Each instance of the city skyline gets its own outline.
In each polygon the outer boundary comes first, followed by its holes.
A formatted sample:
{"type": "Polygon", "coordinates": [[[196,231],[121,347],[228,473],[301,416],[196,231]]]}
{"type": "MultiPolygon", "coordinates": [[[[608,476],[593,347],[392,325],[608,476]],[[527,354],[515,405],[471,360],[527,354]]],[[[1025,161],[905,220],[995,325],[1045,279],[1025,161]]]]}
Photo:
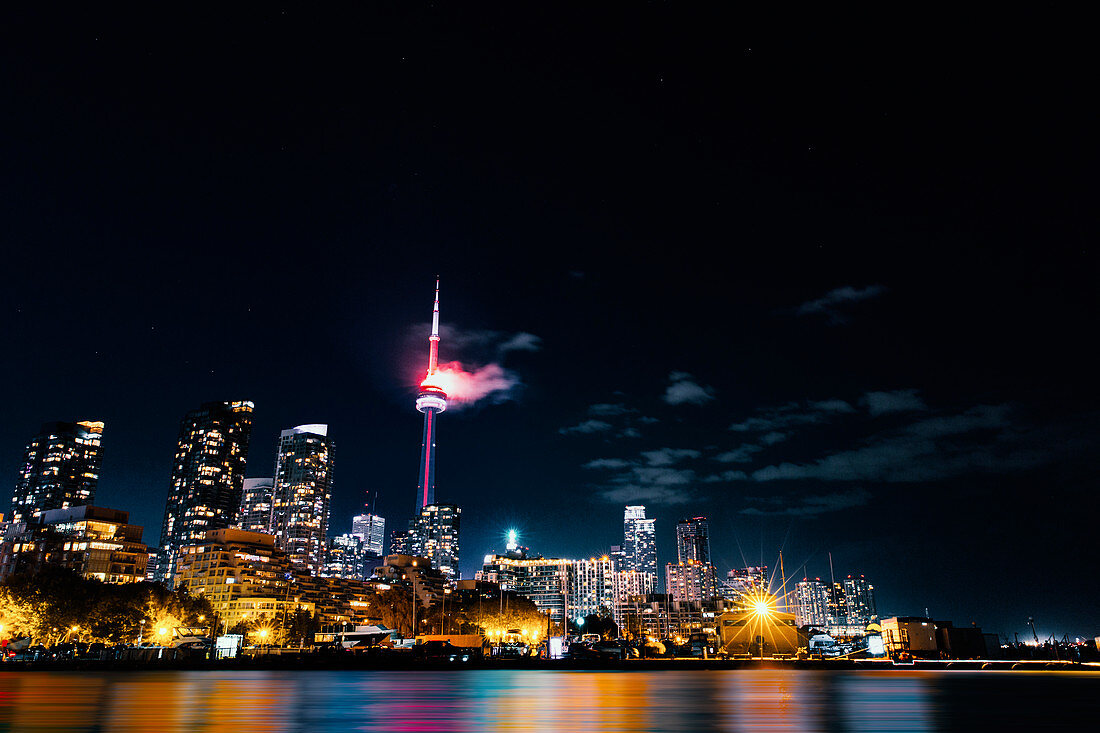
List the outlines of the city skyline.
{"type": "Polygon", "coordinates": [[[367,493],[392,530],[409,518],[425,417],[412,411],[422,379],[428,291],[440,276],[446,305],[438,325],[446,363],[470,377],[464,400],[449,393],[438,448],[438,499],[462,507],[461,577],[470,578],[513,526],[526,546],[549,557],[599,557],[621,543],[624,506],[643,506],[654,521],[658,578],[676,557],[676,522],[705,515],[719,581],[728,567],[775,566],[782,548],[788,578],[829,578],[829,563],[873,580],[880,611],[949,618],[1012,634],[1034,617],[1046,632],[1092,635],[1097,592],[1080,579],[1093,545],[1082,522],[1097,513],[1090,458],[1100,445],[1100,405],[1089,321],[1099,309],[1088,209],[1093,186],[1083,153],[1091,144],[1076,70],[1088,67],[1072,44],[1020,58],[1015,40],[946,38],[934,54],[923,40],[798,38],[746,29],[731,15],[649,5],[624,18],[596,8],[583,25],[548,11],[525,11],[504,34],[490,11],[434,8],[415,15],[362,8],[346,17],[230,9],[219,24],[193,15],[169,25],[93,7],[60,19],[28,8],[25,30],[0,49],[8,75],[3,133],[6,288],[0,289],[0,337],[19,356],[2,362],[6,418],[0,425],[0,478],[13,492],[28,443],[44,422],[95,419],[105,425],[94,505],[125,511],[152,545],[164,518],[181,416],[211,401],[253,402],[247,478],[272,477],[273,447],[287,426],[325,424],[340,444],[330,523],[344,533],[367,493]],[[1028,593],[1004,592],[1029,577],[1028,593]],[[986,77],[987,58],[1003,73],[986,77]]]}

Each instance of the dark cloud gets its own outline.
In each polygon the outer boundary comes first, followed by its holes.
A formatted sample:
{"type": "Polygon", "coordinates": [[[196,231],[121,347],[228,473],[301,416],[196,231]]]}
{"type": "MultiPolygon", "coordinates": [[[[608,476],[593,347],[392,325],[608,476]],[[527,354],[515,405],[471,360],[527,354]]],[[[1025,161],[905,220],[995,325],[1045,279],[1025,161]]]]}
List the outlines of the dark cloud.
{"type": "Polygon", "coordinates": [[[849,491],[815,495],[752,497],[745,497],[750,506],[740,510],[740,514],[751,515],[801,516],[812,516],[865,505],[871,500],[871,494],[863,488],[856,488],[849,491]]]}
{"type": "Polygon", "coordinates": [[[634,409],[620,403],[599,403],[588,406],[588,415],[599,417],[612,417],[630,414],[636,412],[634,409]]]}
{"type": "Polygon", "coordinates": [[[698,458],[701,454],[699,450],[689,449],[662,448],[657,450],[643,451],[641,455],[648,466],[668,466],[676,464],[685,459],[691,459],[698,458]]]}
{"type": "Polygon", "coordinates": [[[904,482],[937,480],[982,471],[987,472],[1006,471],[1038,465],[1042,460],[1043,451],[1020,451],[1020,431],[1011,427],[1010,419],[1011,409],[1008,405],[976,406],[959,414],[938,416],[921,420],[904,427],[873,436],[862,447],[838,452],[804,464],[786,462],[759,469],[750,475],[756,481],[788,479],[814,479],[832,481],[852,481],[871,480],[891,482],[904,482]]]}
{"type": "Polygon", "coordinates": [[[602,433],[611,429],[612,425],[604,421],[593,419],[588,419],[574,426],[559,429],[559,433],[564,435],[579,434],[587,434],[602,433]]]}
{"type": "Polygon", "coordinates": [[[830,291],[820,298],[802,304],[795,311],[797,315],[812,315],[817,314],[826,316],[829,323],[835,325],[846,323],[847,319],[840,311],[842,307],[855,303],[878,297],[886,292],[886,288],[880,285],[871,285],[863,288],[857,288],[850,286],[841,287],[830,291]]]}
{"type": "Polygon", "coordinates": [[[757,410],[755,415],[728,427],[733,432],[751,432],[766,433],[771,442],[778,442],[788,437],[782,431],[799,426],[823,423],[842,415],[854,413],[855,409],[847,402],[838,398],[804,403],[789,402],[783,405],[757,410]]]}
{"type": "Polygon", "coordinates": [[[511,335],[504,340],[497,346],[497,353],[502,354],[512,351],[526,351],[530,352],[539,351],[541,348],[542,339],[534,334],[523,332],[511,335]]]}
{"type": "Polygon", "coordinates": [[[916,389],[906,389],[886,392],[882,391],[867,392],[861,400],[861,404],[865,404],[871,416],[902,412],[924,411],[928,408],[916,389]]]}
{"type": "Polygon", "coordinates": [[[714,388],[707,386],[702,386],[696,382],[690,373],[675,371],[669,374],[670,384],[667,388],[662,398],[665,403],[672,405],[692,404],[699,405],[705,404],[714,400],[714,388]]]}
{"type": "Polygon", "coordinates": [[[630,461],[624,459],[614,458],[600,458],[588,462],[582,467],[590,469],[619,469],[628,467],[632,465],[630,461]]]}
{"type": "Polygon", "coordinates": [[[632,484],[625,484],[614,488],[600,492],[601,497],[611,503],[622,504],[639,503],[643,502],[649,504],[666,504],[670,505],[687,503],[692,500],[692,494],[686,491],[659,486],[647,486],[632,484]]]}
{"type": "Polygon", "coordinates": [[[713,458],[722,463],[747,463],[753,461],[753,454],[757,453],[763,450],[762,446],[751,444],[743,444],[736,449],[720,453],[713,458]]]}

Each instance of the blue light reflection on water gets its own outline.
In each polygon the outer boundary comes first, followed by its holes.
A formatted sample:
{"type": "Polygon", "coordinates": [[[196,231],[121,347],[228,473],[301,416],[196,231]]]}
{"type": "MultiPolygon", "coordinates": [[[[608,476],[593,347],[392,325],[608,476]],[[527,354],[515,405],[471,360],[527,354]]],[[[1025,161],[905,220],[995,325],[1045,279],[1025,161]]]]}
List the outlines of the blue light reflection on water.
{"type": "MultiPolygon", "coordinates": [[[[325,671],[92,673],[0,672],[0,731],[218,731],[222,733],[259,733],[291,731],[384,731],[388,733],[495,731],[926,731],[965,729],[977,722],[991,724],[1000,720],[1027,728],[1029,710],[1023,700],[1039,691],[1068,693],[1068,710],[1088,711],[1100,686],[1100,677],[900,672],[832,672],[763,669],[718,671],[594,672],[475,670],[452,672],[416,671],[325,671]]],[[[1032,729],[1059,721],[1045,714],[1033,718],[1032,729]]]]}

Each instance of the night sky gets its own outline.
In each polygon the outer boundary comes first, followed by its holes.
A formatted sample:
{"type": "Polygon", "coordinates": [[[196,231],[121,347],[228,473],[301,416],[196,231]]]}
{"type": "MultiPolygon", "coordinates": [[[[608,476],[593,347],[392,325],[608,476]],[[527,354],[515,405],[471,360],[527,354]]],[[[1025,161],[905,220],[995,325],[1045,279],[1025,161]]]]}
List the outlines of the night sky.
{"type": "Polygon", "coordinates": [[[641,502],[657,520],[659,563],[675,560],[674,525],[679,516],[708,515],[718,570],[784,558],[787,576],[821,576],[865,573],[875,585],[881,614],[924,614],[1022,638],[1033,615],[1041,635],[1098,633],[1096,458],[1100,441],[1096,313],[1094,53],[1086,39],[1065,35],[1073,23],[1024,17],[969,25],[957,18],[856,32],[762,26],[741,15],[666,3],[628,4],[597,13],[583,5],[396,4],[342,11],[294,7],[25,10],[0,22],[0,338],[3,345],[0,474],[11,492],[23,446],[45,420],[105,420],[98,504],[126,510],[157,543],[179,419],[204,401],[250,399],[257,404],[248,476],[271,476],[279,430],[324,421],[337,445],[332,533],[345,532],[370,493],[392,528],[413,512],[422,420],[411,403],[425,364],[434,277],[441,276],[442,361],[459,360],[488,390],[482,399],[449,409],[439,420],[437,499],[463,506],[462,576],[469,577],[515,526],[523,543],[548,556],[594,556],[621,542],[623,505],[641,502]]]}

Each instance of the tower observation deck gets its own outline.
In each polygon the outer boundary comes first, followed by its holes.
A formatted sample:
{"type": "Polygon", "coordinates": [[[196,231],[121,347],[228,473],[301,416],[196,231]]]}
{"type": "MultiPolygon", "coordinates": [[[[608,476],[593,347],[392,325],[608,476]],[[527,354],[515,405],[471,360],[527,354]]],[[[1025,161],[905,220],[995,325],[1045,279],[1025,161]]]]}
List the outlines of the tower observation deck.
{"type": "Polygon", "coordinates": [[[415,403],[416,409],[424,415],[424,423],[420,467],[418,475],[417,508],[416,515],[424,507],[435,503],[435,492],[436,416],[446,410],[447,396],[444,390],[434,382],[433,378],[436,374],[438,367],[439,322],[439,281],[437,277],[432,324],[432,331],[429,337],[429,363],[426,376],[422,382],[415,403]]]}

